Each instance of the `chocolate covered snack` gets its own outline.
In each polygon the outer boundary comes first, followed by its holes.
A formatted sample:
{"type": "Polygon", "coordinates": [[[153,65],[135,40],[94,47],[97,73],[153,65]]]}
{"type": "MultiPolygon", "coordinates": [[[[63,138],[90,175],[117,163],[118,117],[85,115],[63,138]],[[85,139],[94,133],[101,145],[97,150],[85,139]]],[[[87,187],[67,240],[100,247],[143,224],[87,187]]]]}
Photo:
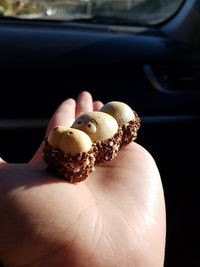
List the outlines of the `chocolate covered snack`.
{"type": "Polygon", "coordinates": [[[121,127],[122,133],[121,146],[127,145],[133,141],[137,138],[137,133],[141,123],[140,119],[136,112],[133,110],[126,104],[122,102],[114,101],[110,102],[109,102],[102,107],[100,111],[108,114],[115,118],[118,123],[119,127],[120,129],[121,127]]]}
{"type": "Polygon", "coordinates": [[[90,173],[94,170],[94,166],[95,158],[93,153],[93,149],[92,142],[89,136],[85,133],[77,129],[68,128],[61,126],[59,126],[53,129],[52,129],[49,135],[45,140],[44,153],[43,159],[47,164],[49,170],[54,174],[60,176],[64,178],[68,181],[72,183],[80,182],[88,177],[90,173]]]}
{"type": "Polygon", "coordinates": [[[44,154],[43,158],[51,172],[56,175],[64,178],[71,183],[76,183],[85,180],[94,169],[94,164],[104,163],[114,159],[121,147],[127,145],[136,139],[138,130],[140,127],[140,119],[136,112],[131,109],[128,105],[122,102],[112,101],[103,106],[100,111],[88,112],[83,114],[78,118],[76,119],[70,129],[62,126],[55,127],[45,139],[44,154]]]}
{"type": "Polygon", "coordinates": [[[96,157],[95,163],[101,163],[112,160],[116,156],[120,146],[122,136],[122,132],[119,128],[117,121],[110,115],[106,113],[102,112],[94,111],[96,112],[90,112],[82,114],[73,124],[71,128],[75,128],[85,132],[92,140],[95,153],[95,159],[96,157]]]}

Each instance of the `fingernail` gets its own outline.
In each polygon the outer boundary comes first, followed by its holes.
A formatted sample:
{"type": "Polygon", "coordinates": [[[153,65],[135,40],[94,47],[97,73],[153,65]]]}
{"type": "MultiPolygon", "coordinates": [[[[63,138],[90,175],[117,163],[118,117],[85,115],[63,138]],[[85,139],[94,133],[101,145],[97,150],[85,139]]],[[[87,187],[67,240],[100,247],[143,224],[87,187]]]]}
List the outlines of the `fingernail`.
{"type": "Polygon", "coordinates": [[[83,91],[78,95],[78,99],[79,99],[86,96],[86,95],[90,95],[89,91],[83,91]]]}

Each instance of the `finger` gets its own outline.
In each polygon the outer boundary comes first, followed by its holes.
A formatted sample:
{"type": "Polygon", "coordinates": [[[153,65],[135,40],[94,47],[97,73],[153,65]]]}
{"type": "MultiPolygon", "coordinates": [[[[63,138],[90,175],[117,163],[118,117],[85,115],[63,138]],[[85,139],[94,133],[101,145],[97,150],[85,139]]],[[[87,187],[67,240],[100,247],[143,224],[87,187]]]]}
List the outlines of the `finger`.
{"type": "MultiPolygon", "coordinates": [[[[50,121],[47,128],[46,135],[47,136],[51,130],[57,126],[63,126],[70,127],[74,121],[75,119],[75,113],[76,103],[74,99],[73,99],[70,98],[61,103],[61,104],[57,109],[50,120],[50,121]]],[[[30,162],[31,163],[42,160],[44,144],[42,141],[42,143],[38,149],[37,150],[30,162]]]]}
{"type": "Polygon", "coordinates": [[[102,108],[103,104],[101,101],[94,101],[93,105],[93,109],[94,111],[98,111],[102,108]]]}
{"type": "Polygon", "coordinates": [[[85,91],[84,91],[80,93],[77,99],[76,112],[76,118],[80,116],[80,115],[84,113],[93,111],[93,101],[92,96],[89,92],[85,91]]]}
{"type": "Polygon", "coordinates": [[[48,135],[49,131],[57,126],[61,126],[70,127],[73,123],[75,119],[75,115],[76,103],[74,99],[70,98],[61,103],[61,104],[57,109],[51,119],[48,125],[46,135],[48,135]]]}
{"type": "Polygon", "coordinates": [[[7,164],[0,156],[0,167],[6,164],[7,164]]]}

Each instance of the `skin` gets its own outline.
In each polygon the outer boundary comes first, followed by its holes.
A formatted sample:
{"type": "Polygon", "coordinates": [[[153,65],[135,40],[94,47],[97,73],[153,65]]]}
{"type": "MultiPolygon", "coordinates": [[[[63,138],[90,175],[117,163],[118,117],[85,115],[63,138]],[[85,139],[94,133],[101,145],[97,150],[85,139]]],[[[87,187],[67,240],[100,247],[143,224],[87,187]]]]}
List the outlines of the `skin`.
{"type": "MultiPolygon", "coordinates": [[[[114,160],[103,165],[96,166],[96,170],[84,181],[77,184],[70,184],[65,181],[47,173],[45,164],[42,159],[43,143],[39,148],[29,163],[17,164],[6,163],[1,159],[0,168],[0,259],[6,267],[93,267],[163,267],[164,258],[166,229],[165,224],[165,205],[162,185],[158,169],[152,156],[142,147],[134,142],[122,149],[114,160]]],[[[76,101],[72,99],[68,99],[59,106],[49,123],[47,133],[54,127],[61,125],[69,127],[80,114],[90,111],[98,110],[103,106],[100,101],[93,102],[92,96],[87,92],[82,92],[76,101]]]]}

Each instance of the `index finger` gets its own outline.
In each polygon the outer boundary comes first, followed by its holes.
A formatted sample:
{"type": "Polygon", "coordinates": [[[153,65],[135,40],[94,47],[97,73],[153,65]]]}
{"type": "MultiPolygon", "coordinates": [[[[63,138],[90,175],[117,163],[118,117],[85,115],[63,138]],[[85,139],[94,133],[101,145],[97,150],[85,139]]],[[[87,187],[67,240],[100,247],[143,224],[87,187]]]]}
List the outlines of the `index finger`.
{"type": "MultiPolygon", "coordinates": [[[[61,103],[61,104],[57,109],[50,120],[46,131],[46,136],[48,135],[51,130],[57,126],[63,126],[70,127],[74,121],[75,120],[75,116],[76,102],[74,99],[70,98],[61,103]]],[[[43,141],[42,143],[38,149],[37,150],[30,162],[31,163],[42,160],[42,156],[44,145],[43,141]]]]}
{"type": "Polygon", "coordinates": [[[50,121],[47,128],[46,135],[48,135],[49,131],[57,126],[61,126],[70,127],[73,123],[75,119],[75,115],[76,103],[74,99],[70,98],[61,103],[61,104],[57,109],[50,120],[50,121]]]}

